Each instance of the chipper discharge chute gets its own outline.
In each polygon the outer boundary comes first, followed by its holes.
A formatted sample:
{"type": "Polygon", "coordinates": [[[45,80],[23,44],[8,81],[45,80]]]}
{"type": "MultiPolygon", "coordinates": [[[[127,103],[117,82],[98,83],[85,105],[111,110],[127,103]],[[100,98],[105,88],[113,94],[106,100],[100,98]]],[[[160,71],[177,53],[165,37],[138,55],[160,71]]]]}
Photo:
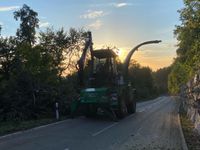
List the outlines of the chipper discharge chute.
{"type": "Polygon", "coordinates": [[[134,52],[141,46],[146,44],[157,43],[161,41],[153,41],[145,42],[137,46],[129,52],[126,58],[122,68],[117,66],[117,56],[115,52],[111,49],[107,49],[93,50],[93,46],[91,32],[88,32],[88,36],[86,39],[86,43],[82,53],[82,55],[77,64],[79,81],[80,89],[81,87],[80,93],[80,97],[72,102],[71,107],[71,115],[74,116],[80,113],[88,117],[95,116],[98,112],[102,112],[110,116],[113,120],[117,120],[118,118],[122,118],[128,114],[135,113],[136,111],[136,100],[134,97],[135,93],[135,89],[131,85],[129,81],[128,72],[128,68],[131,57],[134,52]],[[86,56],[88,48],[90,49],[91,59],[88,64],[87,69],[84,69],[86,56]],[[88,78],[86,79],[86,75],[88,78]]]}

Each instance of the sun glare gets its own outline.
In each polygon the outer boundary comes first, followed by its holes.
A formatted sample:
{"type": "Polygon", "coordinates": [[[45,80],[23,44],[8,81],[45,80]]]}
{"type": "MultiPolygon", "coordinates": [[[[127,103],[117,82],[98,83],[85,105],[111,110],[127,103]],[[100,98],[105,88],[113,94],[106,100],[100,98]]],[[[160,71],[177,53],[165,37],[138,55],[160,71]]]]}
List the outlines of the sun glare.
{"type": "Polygon", "coordinates": [[[126,56],[126,51],[124,49],[120,48],[120,50],[119,48],[117,54],[119,58],[122,62],[123,62],[126,56]]]}

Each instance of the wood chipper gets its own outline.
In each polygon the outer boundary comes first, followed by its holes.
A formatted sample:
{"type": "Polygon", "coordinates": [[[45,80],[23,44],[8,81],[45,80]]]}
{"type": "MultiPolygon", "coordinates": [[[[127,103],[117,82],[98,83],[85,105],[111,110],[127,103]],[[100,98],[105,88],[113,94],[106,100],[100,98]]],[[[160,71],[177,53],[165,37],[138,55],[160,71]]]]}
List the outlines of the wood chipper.
{"type": "Polygon", "coordinates": [[[77,63],[78,75],[78,79],[80,87],[80,97],[72,102],[71,107],[71,115],[74,116],[81,113],[87,117],[91,117],[103,112],[105,114],[109,116],[114,120],[125,117],[127,114],[131,114],[136,112],[136,99],[134,98],[135,94],[135,90],[129,81],[128,72],[128,68],[131,57],[134,52],[141,46],[146,44],[157,43],[161,42],[157,40],[155,41],[151,41],[145,42],[140,44],[130,51],[121,67],[118,67],[117,60],[117,56],[115,52],[111,49],[105,49],[93,50],[92,36],[90,31],[88,32],[83,51],[81,57],[77,63]],[[90,50],[91,58],[88,62],[88,64],[85,68],[86,55],[88,50],[90,50]]]}

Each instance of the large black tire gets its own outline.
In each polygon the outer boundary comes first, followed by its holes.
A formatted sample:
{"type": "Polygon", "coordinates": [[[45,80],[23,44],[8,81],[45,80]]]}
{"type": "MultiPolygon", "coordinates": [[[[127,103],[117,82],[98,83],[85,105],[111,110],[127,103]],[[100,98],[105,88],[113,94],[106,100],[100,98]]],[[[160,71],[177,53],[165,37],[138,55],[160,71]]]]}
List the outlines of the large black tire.
{"type": "Polygon", "coordinates": [[[132,113],[136,113],[136,101],[134,99],[133,104],[133,109],[132,113]]]}
{"type": "Polygon", "coordinates": [[[136,112],[136,102],[134,101],[131,102],[127,104],[127,109],[129,114],[132,114],[136,112]]]}
{"type": "Polygon", "coordinates": [[[121,100],[119,106],[119,108],[116,113],[117,118],[121,119],[125,117],[128,113],[127,107],[124,100],[121,100]]]}

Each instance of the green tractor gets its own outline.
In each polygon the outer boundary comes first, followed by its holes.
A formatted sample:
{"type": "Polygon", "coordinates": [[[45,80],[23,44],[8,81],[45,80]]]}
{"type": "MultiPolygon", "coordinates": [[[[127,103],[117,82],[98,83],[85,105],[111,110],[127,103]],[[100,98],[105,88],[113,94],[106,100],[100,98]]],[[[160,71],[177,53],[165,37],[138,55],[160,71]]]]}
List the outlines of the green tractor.
{"type": "Polygon", "coordinates": [[[128,68],[131,57],[134,52],[141,46],[146,44],[157,43],[161,42],[157,40],[155,41],[151,41],[145,42],[140,44],[130,51],[121,67],[122,68],[118,67],[117,60],[117,55],[112,49],[107,49],[93,50],[93,46],[91,32],[88,32],[88,36],[86,39],[86,43],[82,55],[77,64],[79,83],[81,89],[80,91],[80,97],[72,102],[71,107],[71,114],[73,117],[77,114],[82,114],[88,117],[96,116],[99,113],[103,113],[107,115],[116,121],[118,118],[122,118],[129,114],[136,113],[136,108],[135,89],[131,85],[129,81],[128,72],[128,68]],[[88,65],[86,70],[84,67],[87,51],[90,48],[91,59],[88,65]],[[84,83],[86,74],[85,69],[87,72],[88,80],[84,83]]]}

